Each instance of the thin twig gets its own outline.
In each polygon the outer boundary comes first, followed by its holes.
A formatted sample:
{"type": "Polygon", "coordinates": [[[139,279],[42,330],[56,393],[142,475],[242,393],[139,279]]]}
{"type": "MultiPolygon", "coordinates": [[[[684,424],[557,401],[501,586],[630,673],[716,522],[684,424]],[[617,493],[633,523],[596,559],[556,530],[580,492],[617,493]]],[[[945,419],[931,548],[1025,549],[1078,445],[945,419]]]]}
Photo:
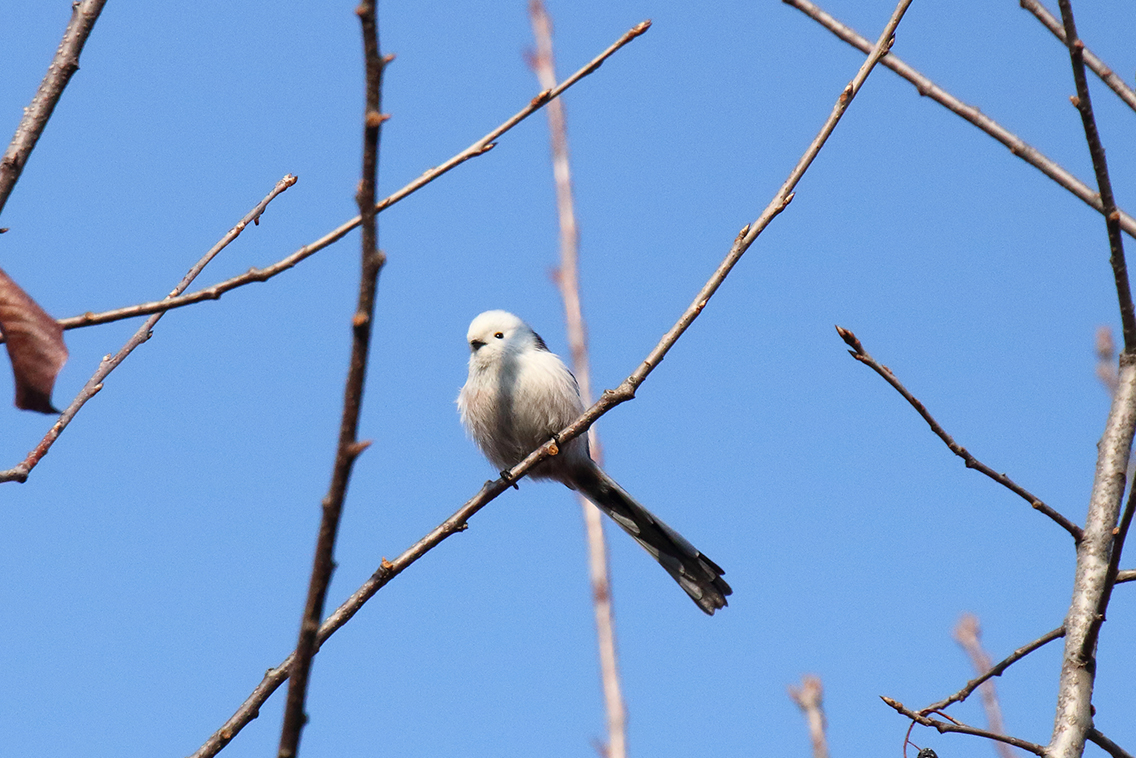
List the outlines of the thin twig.
{"type": "MultiPolygon", "coordinates": [[[[152,329],[165,312],[159,312],[152,315],[115,355],[104,357],[96,371],[33,451],[22,461],[10,470],[0,471],[0,482],[14,481],[25,482],[30,472],[47,453],[55,441],[86,402],[101,390],[105,379],[133,350],[150,338],[152,329]]],[[[271,201],[297,181],[296,177],[288,175],[279,181],[270,193],[193,266],[169,295],[171,299],[184,291],[209,261],[237,237],[250,224],[257,220],[271,201]]]]}
{"type": "MultiPolygon", "coordinates": [[[[1122,78],[1118,75],[1098,57],[1088,49],[1084,48],[1084,62],[1090,69],[1132,109],[1136,111],[1136,92],[1126,84],[1122,78]]],[[[1067,46],[1065,32],[1061,20],[1052,15],[1038,0],[1020,0],[1020,6],[1033,14],[1063,45],[1067,46]]]]}
{"type": "Polygon", "coordinates": [[[79,56],[107,0],[85,0],[72,4],[72,16],[63,36],[61,43],[31,103],[26,109],[9,146],[0,160],[0,213],[4,207],[48,122],[64,90],[75,72],[79,70],[79,56]]]}
{"type": "Polygon", "coordinates": [[[1105,153],[1096,124],[1084,68],[1084,45],[1077,36],[1070,3],[1066,0],[1060,0],[1077,93],[1071,100],[1081,115],[1086,138],[1098,184],[1110,247],[1110,262],[1113,269],[1119,301],[1125,350],[1130,351],[1136,350],[1136,309],[1133,304],[1119,224],[1119,216],[1112,190],[1105,153]]]}
{"type": "Polygon", "coordinates": [[[1119,213],[1115,207],[1107,165],[1094,118],[1083,60],[1083,43],[1079,40],[1069,0],[1059,1],[1077,94],[1072,100],[1080,113],[1103,204],[1123,332],[1124,349],[1121,354],[1117,387],[1101,439],[1083,540],[1078,544],[1073,595],[1065,622],[1066,636],[1058,688],[1057,709],[1052,737],[1047,749],[1049,758],[1079,758],[1083,753],[1086,732],[1093,727],[1092,700],[1096,666],[1096,645],[1117,568],[1109,559],[1117,550],[1114,533],[1120,514],[1136,422],[1136,309],[1133,305],[1119,225],[1119,213]]]}
{"type": "Polygon", "coordinates": [[[1086,139],[1098,185],[1110,249],[1110,263],[1113,269],[1119,304],[1125,351],[1136,351],[1136,307],[1133,303],[1119,223],[1119,215],[1112,189],[1104,147],[1101,142],[1094,115],[1084,67],[1084,46],[1077,34],[1069,0],[1059,0],[1073,72],[1077,95],[1071,100],[1081,116],[1086,139]]]}
{"type": "MultiPolygon", "coordinates": [[[[851,83],[846,87],[821,131],[792,172],[789,179],[756,222],[741,229],[725,259],[703,287],[695,301],[664,336],[637,370],[615,390],[605,391],[595,403],[553,439],[538,448],[498,479],[485,483],[479,492],[448,519],[393,561],[383,560],[378,570],[336,611],[323,622],[317,635],[317,650],[333,633],[344,625],[371,597],[396,576],[451,535],[464,530],[469,519],[547,457],[559,454],[559,446],[584,433],[599,418],[616,406],[634,397],[634,390],[642,383],[665,353],[704,307],[742,253],[762,229],[786,207],[796,184],[880,57],[885,53],[895,29],[910,2],[903,0],[892,15],[877,45],[851,83]]],[[[259,708],[287,677],[293,658],[291,654],[281,665],[268,671],[262,681],[228,721],[201,746],[190,758],[208,758],[217,754],[238,732],[259,715],[259,708]]]]}
{"type": "Polygon", "coordinates": [[[1115,758],[1133,758],[1133,756],[1107,737],[1094,727],[1089,729],[1085,737],[1115,758]]]}
{"type": "Polygon", "coordinates": [[[813,758],[829,758],[826,736],[826,721],[823,708],[823,687],[820,678],[814,675],[807,675],[802,678],[801,687],[789,687],[788,692],[790,697],[798,706],[805,715],[809,731],[813,758]]]}
{"type": "MultiPolygon", "coordinates": [[[[988,134],[1008,148],[1012,153],[1036,168],[1098,212],[1104,213],[1103,206],[1097,193],[1066,170],[973,106],[963,103],[899,58],[889,54],[881,63],[913,84],[920,95],[929,97],[988,134]]],[[[845,42],[864,52],[870,48],[870,42],[808,0],[782,0],[787,4],[801,11],[845,42]]],[[[1119,225],[1129,236],[1136,237],[1136,219],[1120,210],[1119,225]]]]}
{"type": "Polygon", "coordinates": [[[920,713],[924,715],[939,711],[956,702],[962,702],[979,686],[993,677],[1000,676],[1009,666],[1052,641],[1064,636],[1064,627],[1058,627],[1035,640],[1019,648],[1004,659],[979,676],[969,681],[962,689],[943,700],[921,709],[920,713]]]}
{"type": "Polygon", "coordinates": [[[933,719],[907,708],[901,703],[889,697],[880,697],[884,702],[901,714],[921,725],[937,729],[939,733],[957,733],[978,736],[1024,749],[1039,756],[1046,756],[1045,748],[1038,744],[1010,736],[999,734],[986,730],[975,728],[956,721],[946,722],[933,719]]]}
{"type": "MultiPolygon", "coordinates": [[[[591,406],[592,398],[586,327],[581,308],[579,273],[579,239],[574,206],[565,115],[562,99],[556,99],[546,109],[550,131],[551,153],[556,192],[560,235],[560,264],[556,277],[564,307],[573,368],[583,403],[591,406]]],[[[626,740],[626,712],[619,675],[612,596],[606,545],[600,511],[584,497],[579,496],[585,526],[589,568],[608,735],[603,752],[606,758],[623,758],[627,755],[626,740]]],[[[530,62],[541,87],[547,90],[555,89],[556,79],[551,20],[541,0],[531,0],[529,11],[537,48],[530,62]]],[[[602,464],[602,451],[596,429],[588,429],[590,454],[597,463],[602,464]]]]}
{"type": "MultiPolygon", "coordinates": [[[[95,313],[87,313],[59,320],[60,325],[66,330],[111,322],[186,306],[207,300],[217,300],[226,292],[254,282],[263,282],[293,267],[305,259],[336,242],[361,224],[361,216],[356,216],[314,241],[304,246],[272,265],[259,269],[255,268],[212,286],[177,298],[171,298],[95,313]]],[[[375,212],[380,213],[466,161],[489,152],[496,144],[497,139],[534,113],[560,97],[566,90],[597,69],[613,54],[648,30],[652,24],[649,20],[640,23],[621,36],[618,40],[557,86],[540,92],[520,111],[468,147],[440,165],[425,172],[416,179],[377,203],[375,212]]]]}
{"type": "Polygon", "coordinates": [[[381,89],[386,60],[381,56],[375,5],[371,0],[363,0],[356,10],[361,23],[365,68],[365,110],[363,120],[363,145],[362,174],[357,195],[362,220],[361,251],[361,270],[356,310],[352,319],[352,348],[346,380],[337,451],[328,492],[322,500],[322,514],[308,592],[291,672],[277,758],[294,758],[297,754],[301,733],[306,720],[305,703],[312,659],[317,649],[317,636],[334,565],[334,549],[344,502],[354,463],[370,443],[358,440],[358,429],[368,362],[379,274],[385,262],[385,256],[378,248],[375,200],[381,126],[387,117],[381,112],[381,89]]]}
{"type": "Polygon", "coordinates": [[[912,0],[900,0],[879,38],[851,82],[845,86],[819,133],[810,144],[774,197],[755,221],[747,225],[738,233],[728,254],[676,323],[664,336],[636,371],[614,390],[607,390],[598,405],[608,402],[614,405],[633,398],[636,389],[662,360],[673,345],[698,316],[733,268],[761,233],[790,203],[794,194],[793,190],[811,164],[877,63],[888,58],[895,30],[912,0]]]}
{"type": "Polygon", "coordinates": [[[1136,570],[1130,569],[1128,570],[1122,570],[1118,572],[1115,584],[1117,584],[1136,581],[1136,570]]]}
{"type": "Polygon", "coordinates": [[[966,448],[956,442],[932,416],[923,404],[915,398],[889,369],[872,358],[852,332],[840,326],[836,326],[838,333],[850,348],[849,352],[855,359],[871,368],[900,393],[928,424],[933,432],[944,442],[951,451],[964,460],[966,467],[977,470],[1026,500],[1033,508],[1047,516],[1071,534],[1076,542],[1081,541],[1082,533],[1080,528],[1004,474],[996,472],[988,466],[977,460],[966,448]]]}
{"type": "MultiPolygon", "coordinates": [[[[963,614],[954,630],[954,638],[969,656],[976,671],[980,675],[991,667],[992,660],[981,644],[979,620],[972,614],[963,614]]],[[[999,734],[1005,733],[1000,706],[993,680],[988,680],[981,685],[982,702],[987,718],[987,727],[991,732],[999,734]]],[[[996,742],[994,747],[1002,758],[1013,758],[1014,753],[1006,743],[996,742]]]]}

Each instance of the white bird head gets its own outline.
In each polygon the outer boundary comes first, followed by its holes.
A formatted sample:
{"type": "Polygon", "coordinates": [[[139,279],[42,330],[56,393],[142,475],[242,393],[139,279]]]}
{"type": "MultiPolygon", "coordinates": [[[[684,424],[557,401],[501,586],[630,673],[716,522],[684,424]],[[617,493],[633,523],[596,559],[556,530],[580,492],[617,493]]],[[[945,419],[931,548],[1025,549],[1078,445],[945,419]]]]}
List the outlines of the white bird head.
{"type": "Polygon", "coordinates": [[[548,351],[545,343],[527,324],[514,314],[501,310],[491,310],[480,314],[471,322],[467,335],[467,341],[471,350],[471,360],[488,362],[508,354],[517,354],[534,349],[548,351]]]}

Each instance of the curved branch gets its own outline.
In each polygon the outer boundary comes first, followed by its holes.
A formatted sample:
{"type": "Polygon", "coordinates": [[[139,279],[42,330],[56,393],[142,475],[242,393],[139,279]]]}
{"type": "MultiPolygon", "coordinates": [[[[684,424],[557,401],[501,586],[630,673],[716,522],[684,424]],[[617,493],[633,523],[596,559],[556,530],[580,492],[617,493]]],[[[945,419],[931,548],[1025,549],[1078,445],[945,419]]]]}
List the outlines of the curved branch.
{"type": "MultiPolygon", "coordinates": [[[[956,98],[899,58],[889,55],[882,63],[915,86],[920,95],[929,97],[985,132],[1008,148],[1010,152],[1033,166],[1098,212],[1104,213],[1103,205],[1097,193],[1066,170],[976,108],[966,104],[956,98]]],[[[870,47],[870,42],[808,0],[782,0],[786,4],[801,11],[845,42],[864,52],[870,47]]],[[[1136,219],[1122,211],[1118,211],[1120,228],[1131,237],[1136,237],[1136,219]]]]}
{"type": "Polygon", "coordinates": [[[838,333],[850,348],[849,352],[855,359],[871,368],[897,390],[923,418],[934,432],[952,452],[964,460],[966,467],[976,470],[1002,485],[1024,499],[1036,510],[1047,516],[1071,534],[1078,544],[1082,537],[1082,530],[1076,525],[1004,474],[995,471],[975,458],[966,448],[958,444],[932,416],[923,404],[915,398],[889,369],[878,362],[865,350],[860,342],[850,330],[836,326],[838,333]]]}
{"type": "Polygon", "coordinates": [[[907,708],[902,703],[883,695],[881,699],[889,706],[915,723],[934,728],[940,733],[957,733],[978,736],[1017,747],[1043,757],[1046,755],[1044,747],[1035,743],[1010,736],[998,734],[990,731],[971,727],[960,722],[954,721],[950,723],[930,718],[907,708]]]}

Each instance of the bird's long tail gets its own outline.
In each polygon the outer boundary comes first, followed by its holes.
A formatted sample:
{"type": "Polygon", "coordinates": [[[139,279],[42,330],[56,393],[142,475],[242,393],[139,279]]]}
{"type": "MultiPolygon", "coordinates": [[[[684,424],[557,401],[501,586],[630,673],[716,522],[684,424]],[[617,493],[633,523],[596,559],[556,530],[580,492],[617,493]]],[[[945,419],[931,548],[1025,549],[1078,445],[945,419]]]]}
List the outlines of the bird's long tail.
{"type": "Polygon", "coordinates": [[[733,591],[722,577],[724,571],[714,562],[699,551],[677,532],[668,526],[636,501],[598,466],[591,465],[573,472],[573,483],[578,490],[596,505],[651,554],[705,613],[713,615],[715,611],[727,605],[726,597],[733,591]]]}

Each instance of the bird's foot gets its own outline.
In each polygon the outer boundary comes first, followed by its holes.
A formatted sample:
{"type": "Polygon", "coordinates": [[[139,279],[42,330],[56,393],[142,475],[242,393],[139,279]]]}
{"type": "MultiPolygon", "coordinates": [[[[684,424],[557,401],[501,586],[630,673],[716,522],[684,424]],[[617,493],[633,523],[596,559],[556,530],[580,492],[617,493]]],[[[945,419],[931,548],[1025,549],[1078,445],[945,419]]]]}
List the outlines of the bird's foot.
{"type": "Polygon", "coordinates": [[[501,479],[505,482],[507,486],[510,486],[519,491],[519,487],[515,478],[510,474],[509,470],[501,470],[500,475],[501,479]]]}

